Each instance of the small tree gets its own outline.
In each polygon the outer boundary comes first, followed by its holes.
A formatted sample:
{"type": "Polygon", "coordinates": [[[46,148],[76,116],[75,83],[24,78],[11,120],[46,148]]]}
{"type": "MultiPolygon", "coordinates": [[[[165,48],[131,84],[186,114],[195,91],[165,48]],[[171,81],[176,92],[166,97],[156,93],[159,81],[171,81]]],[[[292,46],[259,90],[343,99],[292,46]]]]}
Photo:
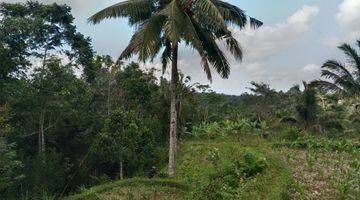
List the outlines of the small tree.
{"type": "Polygon", "coordinates": [[[317,105],[316,92],[315,88],[311,85],[310,85],[305,82],[303,82],[305,89],[303,93],[301,98],[301,102],[296,108],[297,112],[300,119],[303,123],[305,131],[306,130],[308,130],[312,124],[313,125],[315,123],[317,116],[317,105]]]}
{"type": "Polygon", "coordinates": [[[124,111],[123,109],[117,109],[105,122],[104,127],[102,131],[97,137],[94,143],[91,148],[91,152],[99,157],[101,161],[108,162],[114,164],[118,164],[119,174],[119,178],[123,180],[124,174],[124,162],[128,161],[134,155],[136,147],[136,143],[139,139],[141,131],[137,125],[136,117],[133,113],[124,111]]]}
{"type": "Polygon", "coordinates": [[[24,176],[16,172],[22,167],[22,163],[17,159],[17,154],[13,148],[15,144],[8,144],[6,137],[9,132],[10,134],[11,128],[7,121],[7,116],[8,116],[7,112],[6,107],[0,107],[0,197],[4,197],[9,189],[19,180],[24,176]]]}

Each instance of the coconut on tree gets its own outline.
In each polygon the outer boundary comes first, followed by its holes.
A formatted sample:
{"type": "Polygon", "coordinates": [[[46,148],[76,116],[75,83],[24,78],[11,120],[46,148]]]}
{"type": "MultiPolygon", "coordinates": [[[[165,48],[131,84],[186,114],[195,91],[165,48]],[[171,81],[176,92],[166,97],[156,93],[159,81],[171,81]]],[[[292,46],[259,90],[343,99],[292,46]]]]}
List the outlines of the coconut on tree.
{"type": "Polygon", "coordinates": [[[107,18],[127,17],[131,26],[135,26],[136,30],[130,42],[119,58],[120,60],[129,58],[134,55],[137,55],[139,60],[144,62],[149,60],[151,61],[161,52],[161,58],[164,72],[167,68],[169,63],[171,67],[171,96],[169,154],[168,173],[169,177],[174,177],[174,165],[177,141],[178,121],[178,115],[177,104],[179,100],[177,93],[177,88],[179,76],[178,69],[178,54],[179,44],[184,44],[194,49],[199,53],[201,60],[201,65],[209,80],[212,81],[211,67],[223,78],[228,78],[230,73],[230,65],[223,51],[219,46],[219,43],[224,43],[230,53],[240,62],[243,56],[242,50],[239,44],[232,34],[229,25],[242,29],[249,23],[251,27],[255,28],[261,26],[262,22],[246,15],[243,10],[233,5],[223,1],[217,0],[127,0],[104,9],[89,18],[90,22],[96,24],[107,18]]]}

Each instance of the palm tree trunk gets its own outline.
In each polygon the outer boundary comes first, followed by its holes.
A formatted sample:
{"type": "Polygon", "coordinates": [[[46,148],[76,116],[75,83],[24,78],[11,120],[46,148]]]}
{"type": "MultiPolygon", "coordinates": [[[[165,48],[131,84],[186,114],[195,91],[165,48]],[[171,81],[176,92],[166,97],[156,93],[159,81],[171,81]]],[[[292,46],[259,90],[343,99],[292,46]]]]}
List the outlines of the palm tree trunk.
{"type": "Polygon", "coordinates": [[[170,127],[169,148],[169,154],[168,173],[169,177],[174,177],[175,159],[176,146],[177,142],[176,140],[177,138],[178,124],[177,126],[178,120],[178,115],[177,104],[178,100],[177,95],[178,73],[177,63],[178,55],[178,45],[177,43],[172,45],[172,59],[171,80],[171,99],[170,120],[170,127]]]}

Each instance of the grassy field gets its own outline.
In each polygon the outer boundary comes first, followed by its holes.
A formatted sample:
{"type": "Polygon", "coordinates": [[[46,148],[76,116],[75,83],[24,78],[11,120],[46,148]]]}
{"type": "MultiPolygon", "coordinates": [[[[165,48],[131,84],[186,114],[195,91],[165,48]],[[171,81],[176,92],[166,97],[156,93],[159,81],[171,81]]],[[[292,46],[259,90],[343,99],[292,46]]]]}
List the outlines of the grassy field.
{"type": "MultiPolygon", "coordinates": [[[[242,179],[239,188],[223,189],[224,196],[229,195],[229,198],[254,199],[282,199],[290,196],[290,187],[292,183],[291,173],[284,160],[273,152],[267,143],[261,139],[245,139],[240,142],[237,142],[230,138],[226,139],[205,140],[192,140],[184,142],[181,147],[181,151],[178,157],[176,171],[176,179],[161,178],[153,179],[136,178],[113,182],[87,189],[82,189],[79,194],[64,198],[69,200],[90,199],[200,199],[204,192],[208,191],[209,178],[223,166],[228,165],[230,160],[242,161],[245,153],[250,152],[260,156],[266,164],[265,170],[250,177],[242,179]],[[217,164],[214,164],[214,156],[215,155],[217,164]]],[[[165,169],[159,174],[165,174],[165,169]]],[[[223,186],[226,186],[226,182],[223,186]]],[[[215,196],[220,194],[214,194],[215,196]]]]}
{"type": "Polygon", "coordinates": [[[310,139],[310,141],[304,142],[297,142],[302,144],[300,145],[289,145],[277,148],[279,154],[283,156],[286,160],[293,173],[294,185],[294,190],[292,193],[292,199],[360,199],[360,150],[358,141],[345,141],[310,139]],[[304,146],[303,144],[309,144],[304,146]]]}
{"type": "MultiPolygon", "coordinates": [[[[143,178],[136,178],[117,181],[83,190],[77,194],[64,199],[70,200],[104,199],[238,199],[359,199],[359,180],[359,148],[349,144],[340,149],[341,145],[335,145],[327,144],[327,148],[322,147],[323,141],[313,139],[313,145],[310,141],[289,143],[271,139],[265,140],[255,136],[248,137],[244,136],[238,140],[232,137],[225,137],[214,139],[194,139],[185,141],[181,145],[181,151],[178,156],[176,168],[176,178],[172,179],[166,178],[147,179],[143,178]],[[247,161],[250,155],[253,161],[247,161]]],[[[167,172],[165,167],[159,174],[163,176],[167,172]]]]}

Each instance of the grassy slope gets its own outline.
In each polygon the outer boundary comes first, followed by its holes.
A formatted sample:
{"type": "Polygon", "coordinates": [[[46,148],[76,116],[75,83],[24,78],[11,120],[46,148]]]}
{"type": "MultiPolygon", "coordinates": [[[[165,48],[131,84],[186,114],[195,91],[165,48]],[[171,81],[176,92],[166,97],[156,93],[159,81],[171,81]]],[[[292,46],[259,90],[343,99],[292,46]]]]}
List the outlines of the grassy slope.
{"type": "Polygon", "coordinates": [[[210,173],[215,170],[209,159],[209,152],[215,149],[219,152],[221,162],[231,159],[242,157],[242,153],[246,150],[251,149],[265,155],[268,165],[265,171],[254,178],[243,182],[239,193],[240,199],[288,199],[289,193],[289,187],[292,182],[291,173],[284,161],[277,155],[272,150],[266,141],[256,138],[249,139],[243,138],[241,142],[236,142],[236,140],[231,138],[226,139],[208,140],[193,140],[184,142],[181,147],[181,151],[177,160],[176,175],[176,179],[152,179],[136,178],[113,182],[107,184],[101,185],[85,190],[78,194],[67,198],[69,200],[82,199],[179,199],[193,199],[192,193],[200,186],[206,182],[210,173]]]}

